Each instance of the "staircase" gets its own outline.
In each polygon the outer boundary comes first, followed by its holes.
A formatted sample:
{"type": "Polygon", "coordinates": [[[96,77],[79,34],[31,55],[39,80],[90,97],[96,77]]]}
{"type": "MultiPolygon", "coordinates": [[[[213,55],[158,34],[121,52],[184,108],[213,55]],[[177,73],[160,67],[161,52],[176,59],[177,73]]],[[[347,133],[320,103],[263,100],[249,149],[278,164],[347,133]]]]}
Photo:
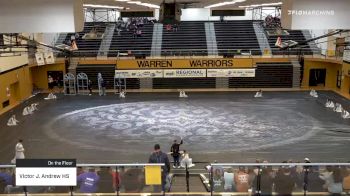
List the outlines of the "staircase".
{"type": "Polygon", "coordinates": [[[216,39],[215,28],[213,23],[211,22],[206,22],[205,24],[206,40],[207,42],[208,56],[218,56],[218,51],[216,39]]]}
{"type": "Polygon", "coordinates": [[[108,24],[105,30],[103,39],[100,46],[97,58],[100,59],[106,59],[108,54],[108,52],[110,47],[114,32],[115,28],[115,24],[108,24]]]}
{"type": "MultiPolygon", "coordinates": [[[[308,45],[312,51],[313,55],[321,55],[321,49],[319,48],[318,47],[316,43],[314,42],[316,41],[310,41],[312,42],[308,42],[308,45]]],[[[302,30],[302,32],[306,40],[312,39],[312,36],[309,30],[302,30]]]]}
{"type": "Polygon", "coordinates": [[[163,31],[163,24],[159,23],[156,23],[155,25],[154,23],[153,30],[152,44],[151,51],[151,56],[153,57],[157,56],[155,57],[161,56],[162,43],[163,31]]]}
{"type": "Polygon", "coordinates": [[[253,22],[253,25],[256,36],[260,47],[260,50],[262,54],[265,54],[265,52],[263,51],[267,50],[268,52],[268,54],[272,54],[268,39],[267,39],[264,28],[261,26],[261,22],[253,22]]]}
{"type": "Polygon", "coordinates": [[[293,66],[293,88],[300,88],[301,84],[301,66],[298,60],[292,60],[291,62],[293,66]]]}

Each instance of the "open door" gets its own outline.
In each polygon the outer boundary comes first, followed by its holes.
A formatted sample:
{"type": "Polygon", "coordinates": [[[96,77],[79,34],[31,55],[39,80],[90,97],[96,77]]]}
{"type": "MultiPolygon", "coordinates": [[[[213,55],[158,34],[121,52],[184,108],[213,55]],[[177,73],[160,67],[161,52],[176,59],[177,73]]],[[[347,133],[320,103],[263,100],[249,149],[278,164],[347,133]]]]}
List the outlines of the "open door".
{"type": "Polygon", "coordinates": [[[325,86],[326,73],[326,69],[312,69],[310,70],[309,81],[309,86],[325,86]]]}

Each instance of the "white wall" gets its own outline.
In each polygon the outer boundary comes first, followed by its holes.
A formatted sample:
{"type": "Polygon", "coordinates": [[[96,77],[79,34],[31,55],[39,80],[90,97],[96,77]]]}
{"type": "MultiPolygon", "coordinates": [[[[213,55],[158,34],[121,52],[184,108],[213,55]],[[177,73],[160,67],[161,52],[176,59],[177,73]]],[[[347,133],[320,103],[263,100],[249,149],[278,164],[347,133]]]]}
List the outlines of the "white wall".
{"type": "MultiPolygon", "coordinates": [[[[113,14],[111,10],[108,15],[109,18],[107,18],[107,11],[99,12],[101,11],[96,11],[95,17],[97,21],[105,22],[107,21],[116,22],[120,16],[120,12],[118,11],[114,11],[113,14]]],[[[88,22],[92,22],[93,20],[92,16],[93,18],[92,12],[85,12],[85,21],[88,22]]]]}
{"type": "MultiPolygon", "coordinates": [[[[188,8],[186,9],[182,9],[181,21],[219,21],[220,19],[220,17],[216,16],[211,16],[211,12],[210,9],[204,8],[188,8]]],[[[235,16],[225,17],[225,20],[251,20],[252,18],[252,11],[250,11],[246,10],[246,16],[235,16]]]]}

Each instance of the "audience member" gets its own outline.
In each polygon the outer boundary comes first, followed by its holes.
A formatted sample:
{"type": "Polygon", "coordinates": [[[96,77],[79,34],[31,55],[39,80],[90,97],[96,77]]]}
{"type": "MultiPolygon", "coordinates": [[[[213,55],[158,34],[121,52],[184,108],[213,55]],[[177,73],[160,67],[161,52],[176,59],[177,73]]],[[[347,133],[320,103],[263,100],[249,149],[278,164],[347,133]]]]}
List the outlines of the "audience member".
{"type": "Polygon", "coordinates": [[[177,143],[177,140],[174,140],[174,142],[171,147],[170,151],[172,155],[174,162],[173,168],[180,167],[180,145],[184,144],[183,143],[183,140],[182,137],[180,143],[177,143]]]}
{"type": "Polygon", "coordinates": [[[166,164],[162,167],[162,191],[165,192],[166,178],[168,174],[170,171],[170,163],[167,154],[162,152],[160,149],[160,145],[158,144],[157,143],[154,147],[154,152],[150,155],[149,159],[149,163],[162,163],[166,164]]]}
{"type": "Polygon", "coordinates": [[[94,193],[96,192],[98,188],[97,185],[99,182],[100,178],[95,171],[95,169],[93,168],[89,168],[88,172],[85,172],[81,174],[77,177],[77,181],[80,186],[80,192],[83,193],[94,193]]]}
{"type": "Polygon", "coordinates": [[[241,166],[240,165],[239,170],[235,175],[235,183],[237,192],[248,192],[249,186],[249,176],[246,172],[245,169],[246,168],[241,166]]]}
{"type": "Polygon", "coordinates": [[[107,167],[102,167],[98,174],[100,178],[100,180],[98,182],[98,193],[114,193],[115,191],[115,189],[113,187],[113,178],[111,168],[107,167]]]}
{"type": "Polygon", "coordinates": [[[277,173],[274,181],[275,185],[275,191],[276,191],[278,196],[292,196],[292,192],[294,188],[296,183],[295,180],[291,174],[291,169],[286,167],[282,167],[277,173]]]}

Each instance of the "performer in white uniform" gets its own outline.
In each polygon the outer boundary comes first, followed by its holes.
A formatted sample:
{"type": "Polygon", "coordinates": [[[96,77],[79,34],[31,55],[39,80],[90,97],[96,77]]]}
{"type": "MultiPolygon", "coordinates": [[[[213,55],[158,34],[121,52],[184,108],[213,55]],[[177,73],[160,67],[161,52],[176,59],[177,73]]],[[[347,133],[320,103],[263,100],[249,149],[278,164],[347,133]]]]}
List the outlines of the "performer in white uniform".
{"type": "Polygon", "coordinates": [[[51,93],[47,96],[49,97],[43,98],[46,100],[57,99],[56,95],[55,95],[52,93],[51,93]]]}
{"type": "Polygon", "coordinates": [[[342,118],[345,119],[349,119],[350,117],[350,115],[348,111],[344,110],[343,110],[342,114],[342,118]]]}
{"type": "Polygon", "coordinates": [[[14,116],[13,114],[10,119],[8,121],[7,125],[10,126],[16,126],[19,122],[16,118],[15,114],[14,116]]]}
{"type": "Polygon", "coordinates": [[[318,96],[317,92],[313,89],[310,91],[310,95],[313,97],[317,98],[318,96]]]}
{"type": "Polygon", "coordinates": [[[22,143],[24,141],[20,139],[16,145],[15,148],[15,156],[13,160],[10,162],[14,164],[16,163],[16,159],[25,159],[24,150],[25,152],[25,150],[22,143]]]}
{"type": "Polygon", "coordinates": [[[327,101],[325,105],[327,108],[334,108],[335,107],[333,102],[331,100],[327,99],[327,101]]]}
{"type": "Polygon", "coordinates": [[[179,97],[182,98],[187,98],[188,97],[185,92],[186,91],[180,91],[179,97]]]}
{"type": "Polygon", "coordinates": [[[257,92],[256,93],[254,97],[257,98],[261,98],[262,96],[262,90],[260,90],[257,92]]]}
{"type": "Polygon", "coordinates": [[[125,98],[125,92],[122,90],[119,94],[119,98],[125,98]]]}

